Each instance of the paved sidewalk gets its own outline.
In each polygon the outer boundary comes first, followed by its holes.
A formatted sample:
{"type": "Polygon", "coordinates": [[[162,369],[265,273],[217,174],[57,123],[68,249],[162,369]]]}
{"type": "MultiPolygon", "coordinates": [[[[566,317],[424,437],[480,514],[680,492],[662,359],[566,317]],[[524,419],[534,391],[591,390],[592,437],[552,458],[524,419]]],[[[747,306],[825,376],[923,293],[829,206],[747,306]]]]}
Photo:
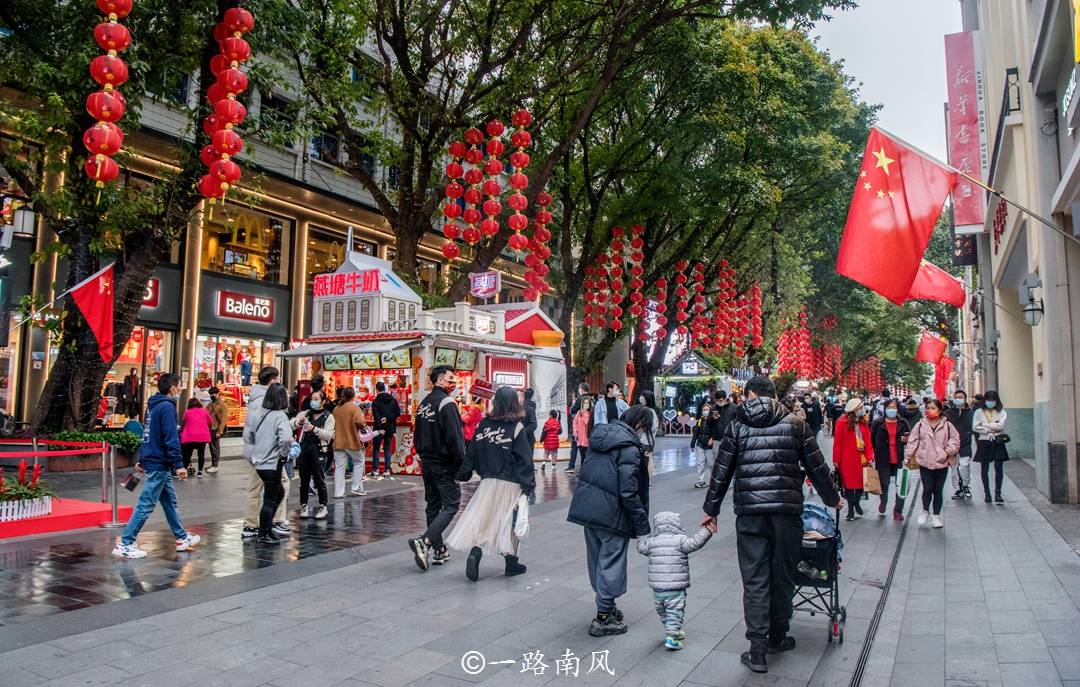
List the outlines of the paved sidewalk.
{"type": "MultiPolygon", "coordinates": [[[[305,683],[342,686],[607,684],[630,685],[850,685],[903,528],[872,508],[856,523],[842,523],[846,545],[841,591],[848,613],[844,645],[826,644],[826,619],[797,615],[791,631],[800,643],[795,651],[770,658],[770,674],[754,677],[737,660],[745,645],[730,504],[722,510],[719,534],[690,560],[693,583],[688,597],[685,650],[666,653],[646,582],[645,559],[631,550],[629,592],[619,602],[632,629],[621,637],[593,639],[585,632],[594,607],[585,569],[581,529],[565,521],[566,498],[538,506],[522,556],[530,571],[520,578],[503,578],[499,562],[485,559],[478,584],[465,581],[460,554],[447,567],[420,574],[399,536],[355,548],[366,560],[202,602],[173,603],[181,595],[215,583],[207,581],[151,595],[162,611],[90,632],[69,635],[0,654],[4,685],[277,685],[284,687],[305,683]],[[581,661],[577,678],[556,674],[558,659],[570,649],[581,661]],[[478,674],[466,674],[461,661],[471,651],[482,652],[488,664],[478,674]],[[543,653],[544,674],[521,673],[524,654],[543,653]],[[612,673],[590,667],[603,656],[612,673]]],[[[1080,587],[1080,559],[1010,482],[1005,506],[948,502],[945,530],[917,529],[911,518],[896,572],[861,685],[1013,685],[1022,679],[1027,687],[1080,682],[1080,616],[1076,603],[1080,587]]],[[[689,469],[656,475],[651,510],[677,510],[691,529],[699,519],[703,492],[692,488],[689,469]]],[[[135,599],[67,614],[75,633],[80,615],[114,610],[118,618],[135,599]]]]}

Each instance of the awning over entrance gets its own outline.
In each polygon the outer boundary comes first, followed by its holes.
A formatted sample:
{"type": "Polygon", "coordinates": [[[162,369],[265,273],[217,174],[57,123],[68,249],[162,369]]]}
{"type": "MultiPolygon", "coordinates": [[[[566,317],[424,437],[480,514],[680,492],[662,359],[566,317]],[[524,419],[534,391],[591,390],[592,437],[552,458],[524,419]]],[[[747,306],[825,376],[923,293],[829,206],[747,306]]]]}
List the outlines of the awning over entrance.
{"type": "Polygon", "coordinates": [[[559,353],[558,349],[546,353],[531,346],[527,349],[495,344],[485,341],[476,341],[457,337],[437,336],[433,344],[438,347],[449,347],[467,350],[475,350],[489,353],[521,358],[536,357],[543,357],[561,360],[557,357],[559,353]]]}
{"type": "Polygon", "coordinates": [[[394,351],[409,347],[420,339],[417,337],[405,339],[351,342],[323,342],[307,344],[279,353],[278,357],[289,359],[317,356],[356,353],[381,353],[394,351]]]}

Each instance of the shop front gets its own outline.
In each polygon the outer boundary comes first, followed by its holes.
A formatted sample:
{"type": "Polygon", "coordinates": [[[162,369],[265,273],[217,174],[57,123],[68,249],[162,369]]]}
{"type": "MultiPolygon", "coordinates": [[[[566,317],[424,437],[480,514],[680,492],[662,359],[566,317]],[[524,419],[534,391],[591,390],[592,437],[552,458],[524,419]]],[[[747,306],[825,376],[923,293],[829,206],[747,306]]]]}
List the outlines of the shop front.
{"type": "Polygon", "coordinates": [[[228,425],[229,429],[242,427],[246,416],[247,399],[252,384],[256,383],[259,369],[266,365],[272,365],[283,350],[288,337],[290,297],[288,288],[273,283],[236,279],[217,274],[202,272],[198,335],[196,341],[194,365],[194,396],[205,402],[209,400],[209,388],[216,385],[221,391],[221,397],[228,407],[228,425]]]}

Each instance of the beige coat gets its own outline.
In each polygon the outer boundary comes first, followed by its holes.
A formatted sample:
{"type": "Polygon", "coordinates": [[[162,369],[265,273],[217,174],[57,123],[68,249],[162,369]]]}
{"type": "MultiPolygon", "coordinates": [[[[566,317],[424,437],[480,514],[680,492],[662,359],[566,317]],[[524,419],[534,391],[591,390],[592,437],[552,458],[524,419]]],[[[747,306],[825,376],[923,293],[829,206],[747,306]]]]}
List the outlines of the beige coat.
{"type": "Polygon", "coordinates": [[[942,417],[936,427],[932,427],[927,419],[921,419],[912,430],[905,448],[905,457],[909,459],[914,457],[920,466],[930,469],[940,469],[956,465],[960,442],[959,432],[949,421],[942,417]]]}

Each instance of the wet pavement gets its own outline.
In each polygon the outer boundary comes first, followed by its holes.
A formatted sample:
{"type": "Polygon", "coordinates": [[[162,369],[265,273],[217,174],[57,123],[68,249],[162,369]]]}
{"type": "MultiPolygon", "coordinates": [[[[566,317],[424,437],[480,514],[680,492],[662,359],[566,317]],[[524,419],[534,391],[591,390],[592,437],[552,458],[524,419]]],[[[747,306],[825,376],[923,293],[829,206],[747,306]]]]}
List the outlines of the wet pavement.
{"type": "MultiPolygon", "coordinates": [[[[243,502],[240,492],[246,479],[241,464],[224,463],[220,475],[177,485],[186,528],[202,537],[204,541],[192,552],[177,552],[158,508],[138,538],[138,545],[149,553],[146,559],[127,561],[110,556],[120,531],[95,529],[31,537],[0,543],[0,626],[13,625],[38,618],[228,577],[252,570],[277,566],[418,532],[424,529],[424,498],[420,479],[407,477],[367,483],[370,495],[331,501],[327,520],[299,519],[298,482],[293,483],[288,502],[292,530],[281,546],[265,547],[241,539],[243,520],[238,508],[243,502]]],[[[535,503],[542,504],[569,497],[577,479],[565,473],[561,462],[557,471],[538,471],[535,503]]],[[[687,467],[688,452],[674,448],[685,440],[672,440],[661,444],[654,464],[657,474],[687,467]]],[[[463,484],[462,505],[467,503],[478,483],[463,484]]],[[[85,477],[83,491],[94,491],[93,476],[85,477]]],[[[125,502],[134,502],[137,495],[123,492],[125,502]]]]}

